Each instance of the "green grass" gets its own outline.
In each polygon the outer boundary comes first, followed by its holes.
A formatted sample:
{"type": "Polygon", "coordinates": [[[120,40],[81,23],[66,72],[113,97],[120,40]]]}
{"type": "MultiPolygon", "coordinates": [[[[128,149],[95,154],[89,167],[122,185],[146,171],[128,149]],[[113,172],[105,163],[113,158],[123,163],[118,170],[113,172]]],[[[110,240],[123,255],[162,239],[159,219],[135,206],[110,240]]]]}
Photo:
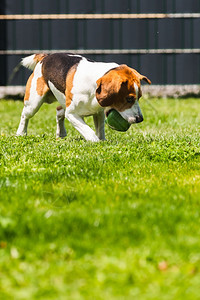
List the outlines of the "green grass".
{"type": "MultiPolygon", "coordinates": [[[[142,300],[151,299],[199,299],[200,291],[200,116],[200,101],[192,99],[182,100],[165,100],[152,99],[140,101],[145,120],[142,124],[134,125],[125,133],[116,132],[106,127],[107,142],[93,143],[84,141],[66,120],[68,136],[65,140],[55,140],[55,105],[44,105],[38,113],[30,122],[28,137],[15,137],[23,104],[20,102],[0,101],[0,262],[0,299],[74,299],[142,300]]],[[[87,121],[92,125],[92,118],[87,121]]]]}

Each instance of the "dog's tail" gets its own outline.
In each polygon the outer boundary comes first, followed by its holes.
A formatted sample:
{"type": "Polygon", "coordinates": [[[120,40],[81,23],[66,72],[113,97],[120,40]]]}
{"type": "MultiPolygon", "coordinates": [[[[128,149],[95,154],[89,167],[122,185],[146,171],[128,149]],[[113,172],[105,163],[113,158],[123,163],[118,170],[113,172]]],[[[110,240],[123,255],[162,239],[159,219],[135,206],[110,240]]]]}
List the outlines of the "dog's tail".
{"type": "Polygon", "coordinates": [[[22,59],[21,64],[25,67],[31,69],[29,70],[34,70],[35,67],[37,63],[43,60],[48,54],[40,53],[42,54],[34,54],[26,57],[22,59]]]}

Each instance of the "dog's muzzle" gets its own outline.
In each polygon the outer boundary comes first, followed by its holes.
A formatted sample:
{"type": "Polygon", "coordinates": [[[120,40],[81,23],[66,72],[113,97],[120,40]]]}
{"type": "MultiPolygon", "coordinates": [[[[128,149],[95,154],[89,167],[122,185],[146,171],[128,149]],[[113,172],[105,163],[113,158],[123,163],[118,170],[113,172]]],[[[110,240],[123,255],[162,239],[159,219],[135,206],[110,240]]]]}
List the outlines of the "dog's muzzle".
{"type": "Polygon", "coordinates": [[[139,123],[143,121],[143,117],[144,116],[140,115],[141,116],[137,115],[133,117],[128,117],[127,120],[130,124],[139,123]]]}

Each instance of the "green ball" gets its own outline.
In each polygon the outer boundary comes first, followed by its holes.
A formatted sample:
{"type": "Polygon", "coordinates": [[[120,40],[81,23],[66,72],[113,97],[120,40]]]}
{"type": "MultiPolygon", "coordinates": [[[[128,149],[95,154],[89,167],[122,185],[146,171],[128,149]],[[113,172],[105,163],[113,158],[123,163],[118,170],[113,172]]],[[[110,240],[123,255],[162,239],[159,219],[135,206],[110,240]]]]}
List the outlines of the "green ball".
{"type": "Polygon", "coordinates": [[[129,124],[127,120],[126,120],[121,116],[119,112],[114,109],[112,109],[108,116],[106,120],[106,122],[109,126],[110,127],[115,130],[124,132],[128,130],[131,124],[129,124]]]}

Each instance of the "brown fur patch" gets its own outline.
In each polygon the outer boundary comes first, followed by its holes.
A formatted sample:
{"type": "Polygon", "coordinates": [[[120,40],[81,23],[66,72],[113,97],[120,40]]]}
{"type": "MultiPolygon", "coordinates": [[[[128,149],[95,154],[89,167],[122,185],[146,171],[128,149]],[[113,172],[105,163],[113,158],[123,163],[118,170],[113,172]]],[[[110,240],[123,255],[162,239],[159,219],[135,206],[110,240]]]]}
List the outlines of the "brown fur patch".
{"type": "Polygon", "coordinates": [[[141,95],[141,87],[140,81],[143,79],[149,83],[151,81],[146,77],[138,73],[136,70],[132,69],[125,65],[122,65],[118,67],[107,72],[104,76],[97,80],[97,84],[96,97],[99,103],[102,107],[111,106],[119,111],[123,111],[130,108],[134,105],[134,102],[130,103],[127,102],[126,98],[129,97],[137,98],[136,91],[134,86],[134,82],[138,86],[138,90],[139,98],[141,95]]]}
{"type": "Polygon", "coordinates": [[[32,80],[34,75],[34,73],[32,73],[29,78],[26,85],[26,89],[24,99],[24,101],[28,101],[30,96],[30,92],[32,80]]]}
{"type": "Polygon", "coordinates": [[[66,89],[67,89],[66,84],[67,77],[69,72],[70,72],[74,69],[71,68],[77,68],[77,66],[82,59],[81,57],[73,56],[72,54],[72,56],[66,53],[55,53],[49,55],[42,60],[42,73],[44,78],[46,82],[51,82],[59,91],[65,95],[66,89]]]}
{"type": "Polygon", "coordinates": [[[48,54],[41,53],[39,54],[35,54],[34,60],[38,62],[43,60],[48,54]]]}
{"type": "Polygon", "coordinates": [[[66,107],[67,107],[71,104],[73,95],[71,92],[72,88],[73,88],[73,84],[74,76],[76,72],[76,66],[75,66],[71,68],[67,74],[66,81],[66,88],[65,92],[66,100],[66,107]]]}
{"type": "Polygon", "coordinates": [[[64,108],[61,106],[59,106],[55,109],[57,109],[57,111],[62,110],[64,108]]]}
{"type": "Polygon", "coordinates": [[[43,77],[43,76],[37,79],[36,89],[38,94],[38,95],[42,96],[46,94],[49,89],[43,77]]]}

